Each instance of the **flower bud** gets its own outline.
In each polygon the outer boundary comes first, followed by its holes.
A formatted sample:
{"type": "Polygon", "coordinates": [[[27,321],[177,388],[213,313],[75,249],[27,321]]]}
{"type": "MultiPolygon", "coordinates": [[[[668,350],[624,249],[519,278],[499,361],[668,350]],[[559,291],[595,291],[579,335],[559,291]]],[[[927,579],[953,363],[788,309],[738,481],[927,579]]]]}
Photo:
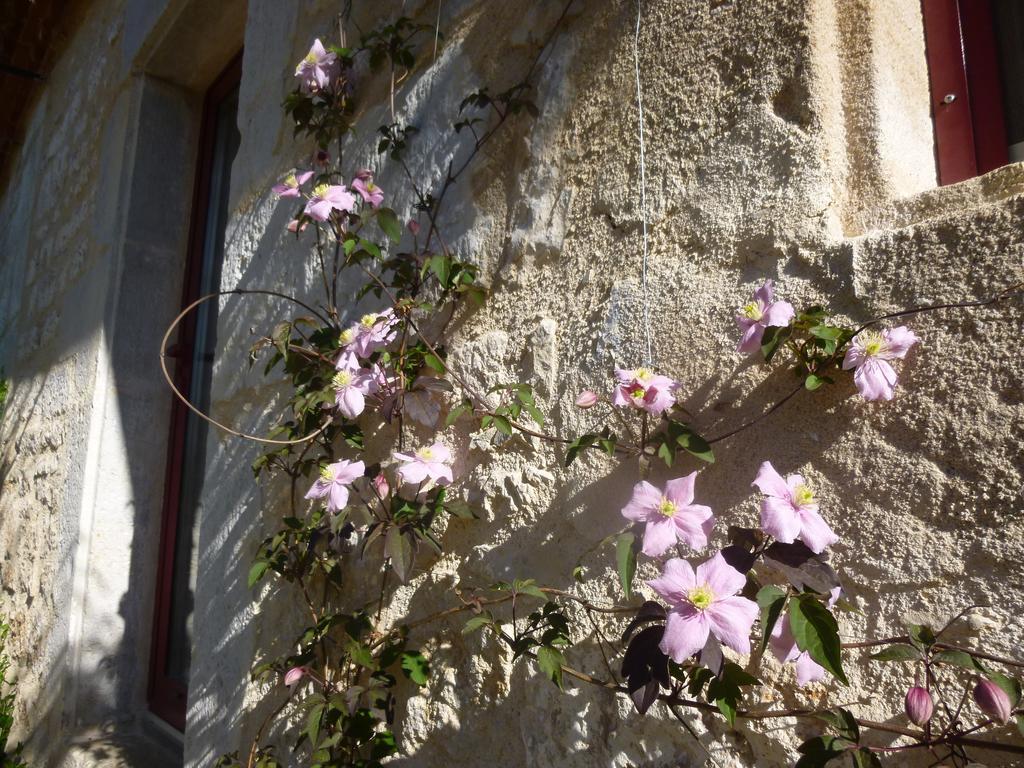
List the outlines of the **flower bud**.
{"type": "Polygon", "coordinates": [[[925,687],[915,685],[908,690],[905,700],[905,712],[912,723],[922,727],[932,716],[934,709],[934,704],[930,693],[925,687]]]}
{"type": "Polygon", "coordinates": [[[407,222],[406,226],[409,232],[415,237],[419,233],[420,229],[420,224],[415,220],[411,219],[407,222]]]}
{"type": "Polygon", "coordinates": [[[1012,706],[1009,698],[1005,691],[997,685],[989,680],[981,680],[975,688],[973,693],[974,699],[980,709],[992,719],[1001,724],[1005,724],[1009,721],[1012,711],[1012,706]]]}
{"type": "Polygon", "coordinates": [[[330,163],[331,158],[329,152],[323,149],[318,149],[314,154],[314,163],[320,165],[326,165],[330,163]]]}
{"type": "Polygon", "coordinates": [[[580,408],[589,408],[595,405],[599,400],[598,396],[595,392],[588,390],[582,390],[579,394],[575,402],[575,405],[580,408]]]}
{"type": "Polygon", "coordinates": [[[289,686],[296,684],[306,675],[306,668],[301,666],[290,668],[287,672],[284,679],[285,684],[289,686]]]}
{"type": "Polygon", "coordinates": [[[382,473],[373,478],[372,484],[375,491],[382,500],[388,496],[390,489],[389,484],[384,474],[382,473]]]}

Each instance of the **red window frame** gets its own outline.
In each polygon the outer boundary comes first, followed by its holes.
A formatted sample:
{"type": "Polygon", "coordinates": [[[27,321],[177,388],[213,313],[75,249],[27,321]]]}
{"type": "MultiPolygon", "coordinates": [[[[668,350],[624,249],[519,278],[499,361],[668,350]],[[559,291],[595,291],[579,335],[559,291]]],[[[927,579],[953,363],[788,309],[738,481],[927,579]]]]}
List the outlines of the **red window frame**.
{"type": "MultiPolygon", "coordinates": [[[[165,481],[149,675],[148,700],[152,712],[181,732],[185,729],[187,698],[187,688],[166,675],[172,603],[172,594],[183,459],[188,408],[173,397],[165,481]]],[[[183,285],[182,308],[199,298],[200,283],[211,188],[211,177],[214,158],[218,105],[240,84],[242,57],[241,51],[217,77],[205,95],[199,137],[199,147],[192,201],[190,227],[183,285]]],[[[189,392],[196,332],[195,313],[182,319],[176,343],[168,351],[175,359],[173,378],[180,392],[189,392]]]]}
{"type": "Polygon", "coordinates": [[[1001,83],[990,0],[922,0],[922,4],[935,140],[935,151],[940,185],[952,184],[987,172],[1009,162],[1001,83]]]}

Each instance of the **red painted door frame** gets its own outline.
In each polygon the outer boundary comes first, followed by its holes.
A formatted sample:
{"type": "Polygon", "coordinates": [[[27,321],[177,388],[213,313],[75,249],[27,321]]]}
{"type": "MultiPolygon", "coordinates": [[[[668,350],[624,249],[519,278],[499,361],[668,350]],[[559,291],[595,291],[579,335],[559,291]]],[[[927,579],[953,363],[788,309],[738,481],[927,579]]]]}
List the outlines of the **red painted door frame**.
{"type": "MultiPolygon", "coordinates": [[[[177,398],[173,398],[166,468],[157,582],[150,661],[148,698],[151,711],[180,731],[184,731],[188,688],[165,674],[167,668],[175,553],[181,488],[181,477],[188,410],[177,398]]],[[[183,286],[182,308],[195,301],[199,294],[215,144],[218,106],[240,82],[242,57],[240,52],[215,80],[205,95],[199,138],[199,149],[192,203],[190,228],[183,286]]],[[[173,378],[179,390],[187,394],[190,388],[196,329],[194,312],[181,321],[177,342],[168,350],[174,358],[173,378]]]]}
{"type": "Polygon", "coordinates": [[[922,0],[936,156],[940,185],[952,184],[987,172],[1009,162],[1001,86],[990,0],[922,0]]]}

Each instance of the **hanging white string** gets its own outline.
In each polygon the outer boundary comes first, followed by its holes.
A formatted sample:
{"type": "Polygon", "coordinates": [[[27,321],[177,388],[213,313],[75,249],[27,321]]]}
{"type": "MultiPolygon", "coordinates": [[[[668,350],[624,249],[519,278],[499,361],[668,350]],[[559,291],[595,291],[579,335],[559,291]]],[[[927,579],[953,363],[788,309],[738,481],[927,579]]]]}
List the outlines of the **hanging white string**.
{"type": "Polygon", "coordinates": [[[639,46],[642,0],[637,0],[637,16],[634,41],[634,59],[639,132],[639,154],[642,232],[643,239],[642,248],[642,293],[645,342],[645,365],[653,366],[651,333],[648,279],[648,216],[646,196],[646,185],[644,127],[641,84],[640,77],[639,46]]]}

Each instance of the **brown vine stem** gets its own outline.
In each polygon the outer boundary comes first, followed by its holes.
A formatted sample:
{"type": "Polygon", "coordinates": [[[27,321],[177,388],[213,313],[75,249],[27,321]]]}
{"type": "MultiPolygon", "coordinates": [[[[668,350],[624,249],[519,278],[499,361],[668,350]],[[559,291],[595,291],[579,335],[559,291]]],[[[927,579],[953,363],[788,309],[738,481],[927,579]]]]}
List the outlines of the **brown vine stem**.
{"type": "Polygon", "coordinates": [[[1024,289],[1024,281],[1009,286],[993,296],[986,299],[973,301],[940,304],[917,307],[881,316],[868,321],[856,329],[855,335],[866,328],[885,320],[908,316],[922,312],[935,311],[947,309],[981,307],[997,303],[1024,289]]]}
{"type": "MultiPolygon", "coordinates": [[[[935,642],[933,647],[943,650],[955,651],[965,653],[975,657],[1014,667],[1024,668],[1024,662],[943,642],[935,642]]],[[[907,634],[869,641],[845,642],[840,645],[844,649],[852,649],[876,647],[882,645],[901,644],[911,644],[911,639],[907,634]]]]}
{"type": "Polygon", "coordinates": [[[242,432],[215,420],[192,404],[177,387],[167,367],[167,346],[171,335],[185,317],[198,306],[207,301],[226,295],[267,295],[286,299],[310,311],[330,326],[330,322],[311,307],[298,299],[282,293],[261,289],[234,289],[206,294],[190,304],[179,313],[167,328],[160,345],[160,365],[164,378],[176,397],[197,416],[229,434],[256,442],[274,445],[293,445],[311,441],[324,432],[333,421],[333,417],[329,417],[319,429],[301,438],[286,440],[270,439],[242,432]]]}

